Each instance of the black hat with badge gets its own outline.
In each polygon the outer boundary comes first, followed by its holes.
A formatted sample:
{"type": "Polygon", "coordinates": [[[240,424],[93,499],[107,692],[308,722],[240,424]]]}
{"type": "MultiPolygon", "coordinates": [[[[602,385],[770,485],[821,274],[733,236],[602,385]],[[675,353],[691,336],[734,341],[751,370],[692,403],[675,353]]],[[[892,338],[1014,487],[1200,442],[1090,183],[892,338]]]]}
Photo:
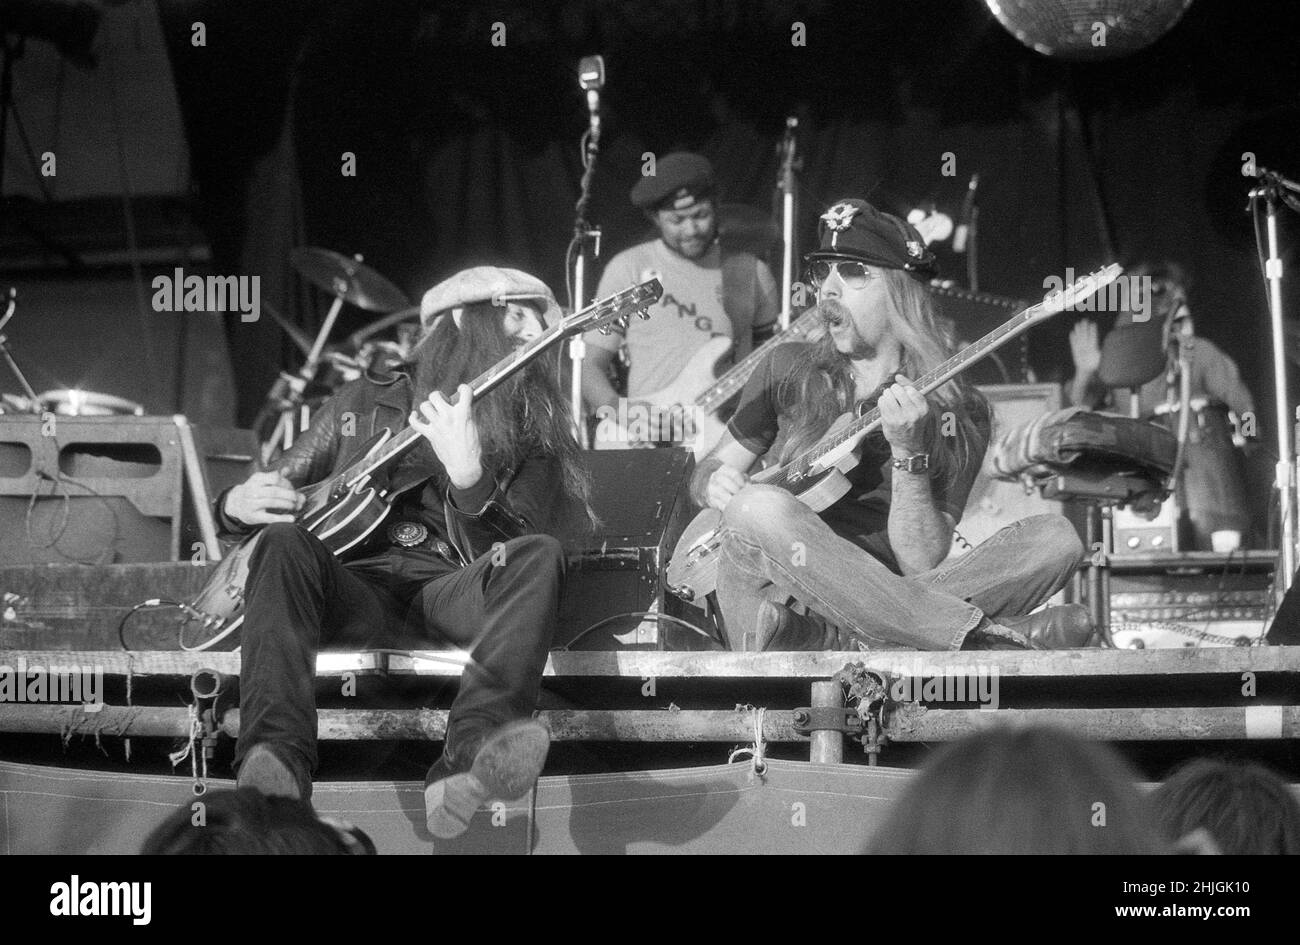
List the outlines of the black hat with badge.
{"type": "Polygon", "coordinates": [[[818,259],[843,259],[854,260],[885,268],[901,269],[922,280],[932,278],[938,271],[937,260],[915,227],[900,218],[878,210],[863,199],[853,198],[838,201],[819,217],[819,248],[807,254],[804,259],[810,263],[818,259]]]}
{"type": "Polygon", "coordinates": [[[642,210],[653,211],[661,209],[684,210],[693,207],[697,201],[711,198],[717,190],[712,164],[703,155],[687,152],[672,152],[655,161],[654,173],[642,177],[630,191],[631,202],[642,210]]]}

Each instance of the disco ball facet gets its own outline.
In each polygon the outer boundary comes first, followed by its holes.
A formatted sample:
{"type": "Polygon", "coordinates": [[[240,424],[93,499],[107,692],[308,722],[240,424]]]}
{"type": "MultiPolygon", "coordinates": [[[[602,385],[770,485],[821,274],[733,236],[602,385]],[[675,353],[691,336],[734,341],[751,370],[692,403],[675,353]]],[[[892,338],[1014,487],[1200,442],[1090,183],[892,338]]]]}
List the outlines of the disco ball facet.
{"type": "Polygon", "coordinates": [[[984,0],[992,13],[1019,41],[1043,55],[1072,60],[1094,60],[1120,57],[1135,52],[1152,44],[1175,25],[1191,4],[1193,0],[984,0]]]}

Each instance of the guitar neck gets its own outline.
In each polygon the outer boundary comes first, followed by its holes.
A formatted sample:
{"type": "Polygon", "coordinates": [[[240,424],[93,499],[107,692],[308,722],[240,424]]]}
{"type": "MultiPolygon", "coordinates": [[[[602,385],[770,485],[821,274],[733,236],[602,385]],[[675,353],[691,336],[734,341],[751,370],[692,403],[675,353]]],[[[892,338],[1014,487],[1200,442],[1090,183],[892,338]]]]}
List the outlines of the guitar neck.
{"type": "Polygon", "coordinates": [[[695,406],[706,413],[715,412],[742,388],[766,356],[778,345],[799,341],[806,337],[817,324],[819,317],[815,307],[802,315],[783,331],[765,342],[726,372],[694,400],[695,406]]]}
{"type": "MultiPolygon", "coordinates": [[[[472,380],[469,385],[475,400],[485,395],[498,386],[514,373],[533,361],[548,349],[569,334],[562,322],[548,328],[532,341],[507,357],[502,359],[472,380]]],[[[366,457],[345,474],[345,482],[351,484],[401,456],[417,445],[423,434],[411,427],[407,427],[377,450],[366,457]]],[[[448,401],[454,404],[458,399],[458,394],[453,394],[448,401]]]]}
{"type": "MultiPolygon", "coordinates": [[[[924,396],[950,380],[971,365],[994,351],[1030,327],[1042,317],[1041,305],[1035,305],[1017,315],[927,373],[913,383],[924,396]]],[[[823,456],[845,445],[854,445],[881,425],[880,410],[876,407],[852,422],[834,436],[824,440],[800,454],[780,468],[799,470],[807,469],[823,456]]]]}

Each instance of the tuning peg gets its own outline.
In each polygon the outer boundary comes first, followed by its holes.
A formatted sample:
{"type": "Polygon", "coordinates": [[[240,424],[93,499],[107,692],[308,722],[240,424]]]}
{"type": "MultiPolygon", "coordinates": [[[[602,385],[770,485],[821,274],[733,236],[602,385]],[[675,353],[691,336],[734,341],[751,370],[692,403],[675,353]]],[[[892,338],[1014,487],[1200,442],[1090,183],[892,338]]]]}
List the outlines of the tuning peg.
{"type": "Polygon", "coordinates": [[[642,308],[637,310],[636,314],[640,319],[645,320],[649,319],[651,315],[648,308],[642,308]]]}

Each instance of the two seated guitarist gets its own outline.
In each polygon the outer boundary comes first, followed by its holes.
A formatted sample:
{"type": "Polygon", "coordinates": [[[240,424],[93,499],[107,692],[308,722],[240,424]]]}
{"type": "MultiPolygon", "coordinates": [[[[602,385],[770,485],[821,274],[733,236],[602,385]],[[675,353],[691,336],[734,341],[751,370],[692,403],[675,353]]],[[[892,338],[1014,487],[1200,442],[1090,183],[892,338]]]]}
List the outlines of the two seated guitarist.
{"type": "Polygon", "coordinates": [[[314,684],[316,651],[324,644],[382,648],[416,636],[453,643],[471,653],[450,712],[444,752],[427,774],[425,798],[429,830],[440,839],[461,834],[483,801],[523,797],[540,775],[550,743],[545,727],[531,719],[555,623],[565,562],[560,543],[551,533],[562,510],[588,509],[589,486],[550,359],[537,359],[471,405],[470,380],[541,333],[559,310],[543,282],[516,270],[481,267],[461,272],[427,292],[420,310],[424,334],[404,372],[365,376],[343,387],[314,417],[311,427],[273,472],[258,473],[218,498],[219,521],[229,537],[262,529],[249,564],[242,643],[241,726],[236,759],[239,784],[273,794],[307,798],[317,760],[314,684]],[[385,428],[395,433],[409,425],[424,437],[387,475],[392,508],[358,559],[344,564],[292,515],[303,503],[298,489],[345,469],[363,443],[385,428]]]}
{"type": "Polygon", "coordinates": [[[766,650],[915,648],[924,650],[1064,648],[1084,646],[1092,633],[1085,607],[1070,604],[1023,617],[1062,588],[1081,562],[1084,549],[1064,516],[1039,515],[1009,525],[965,555],[945,561],[990,435],[989,405],[958,376],[924,397],[911,383],[953,354],[936,323],[932,297],[924,288],[935,259],[913,227],[859,199],[840,201],[821,216],[819,249],[807,257],[827,331],[820,341],[778,346],[750,379],[722,440],[697,468],[691,483],[694,500],[722,512],[716,595],[732,649],[766,650]],[[820,440],[832,426],[878,405],[883,427],[860,444],[861,460],[849,473],[849,491],[819,514],[788,490],[748,481],[763,459],[783,463],[820,440]],[[786,606],[793,599],[804,613],[786,606]]]}
{"type": "MultiPolygon", "coordinates": [[[[665,287],[662,298],[649,309],[651,318],[632,322],[625,331],[587,333],[582,382],[585,400],[602,424],[597,430],[597,446],[623,447],[628,443],[609,442],[618,426],[609,421],[618,416],[619,397],[608,375],[615,356],[624,347],[628,361],[627,402],[666,410],[689,402],[713,380],[715,362],[737,361],[773,333],[780,308],[779,291],[767,265],[749,253],[722,249],[718,239],[716,185],[711,164],[701,155],[684,152],[667,153],[631,190],[630,200],[642,210],[658,231],[658,237],[618,253],[605,267],[597,292],[598,298],[653,277],[665,287]]],[[[661,443],[676,439],[662,424],[650,437],[661,443]]]]}

